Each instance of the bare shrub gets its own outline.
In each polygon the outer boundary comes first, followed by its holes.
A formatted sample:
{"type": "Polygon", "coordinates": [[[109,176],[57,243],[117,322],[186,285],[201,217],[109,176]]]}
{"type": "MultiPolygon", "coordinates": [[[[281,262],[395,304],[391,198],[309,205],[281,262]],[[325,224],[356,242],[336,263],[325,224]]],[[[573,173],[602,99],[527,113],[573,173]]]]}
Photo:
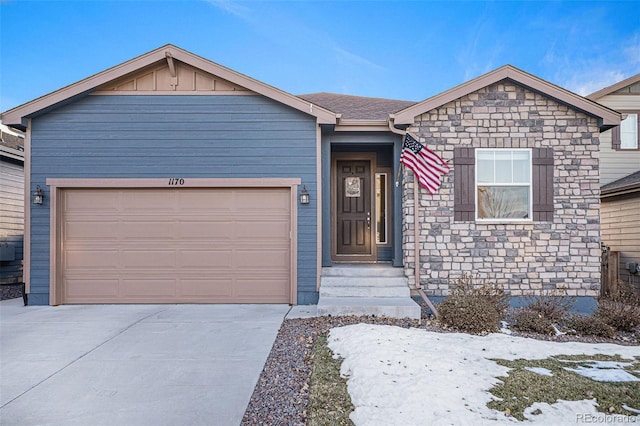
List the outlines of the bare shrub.
{"type": "Polygon", "coordinates": [[[605,298],[598,299],[598,307],[594,315],[617,330],[629,332],[633,332],[640,324],[640,306],[630,304],[620,300],[616,300],[605,298]]]}
{"type": "Polygon", "coordinates": [[[527,304],[527,308],[542,315],[543,317],[548,319],[552,322],[557,322],[562,320],[567,314],[575,302],[575,297],[566,296],[566,291],[562,290],[554,290],[538,295],[530,295],[526,297],[527,304]]]}
{"type": "Polygon", "coordinates": [[[555,333],[553,326],[553,321],[549,318],[545,316],[540,312],[527,307],[520,310],[515,314],[514,328],[520,331],[529,332],[533,332],[542,334],[551,335],[555,333]]]}
{"type": "Polygon", "coordinates": [[[462,331],[473,333],[495,332],[499,330],[500,321],[509,305],[509,298],[502,287],[492,283],[474,284],[471,275],[465,274],[453,282],[451,294],[442,301],[438,308],[441,324],[462,331]]]}
{"type": "Polygon", "coordinates": [[[616,334],[615,328],[603,321],[600,317],[591,315],[591,316],[577,314],[573,314],[567,320],[567,326],[571,328],[581,335],[589,335],[610,338],[614,338],[616,334]]]}
{"type": "Polygon", "coordinates": [[[598,307],[594,315],[610,326],[619,331],[632,332],[640,325],[640,297],[633,290],[629,284],[618,281],[619,294],[602,297],[598,299],[598,307]]]}

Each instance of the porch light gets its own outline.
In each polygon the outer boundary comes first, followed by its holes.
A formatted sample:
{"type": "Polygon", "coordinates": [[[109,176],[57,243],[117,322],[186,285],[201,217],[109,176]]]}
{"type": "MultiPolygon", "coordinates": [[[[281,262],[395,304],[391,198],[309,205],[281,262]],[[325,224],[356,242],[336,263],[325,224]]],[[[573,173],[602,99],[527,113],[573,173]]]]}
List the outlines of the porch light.
{"type": "Polygon", "coordinates": [[[300,193],[300,204],[309,204],[310,200],[310,196],[306,188],[306,186],[303,186],[303,188],[300,193]]]}
{"type": "Polygon", "coordinates": [[[44,197],[44,192],[42,188],[38,185],[37,186],[33,194],[33,204],[40,205],[44,204],[43,203],[44,197]]]}

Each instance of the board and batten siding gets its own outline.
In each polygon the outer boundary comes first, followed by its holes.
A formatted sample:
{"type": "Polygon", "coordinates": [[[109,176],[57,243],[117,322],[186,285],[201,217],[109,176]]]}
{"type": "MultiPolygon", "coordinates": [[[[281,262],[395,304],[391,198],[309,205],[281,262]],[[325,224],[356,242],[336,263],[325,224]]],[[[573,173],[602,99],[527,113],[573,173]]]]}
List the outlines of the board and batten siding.
{"type": "Polygon", "coordinates": [[[601,204],[601,228],[602,240],[605,245],[609,246],[611,250],[620,251],[620,279],[631,284],[638,290],[640,290],[640,275],[631,275],[626,267],[627,263],[632,262],[640,262],[640,229],[638,226],[638,215],[640,211],[640,197],[636,195],[635,197],[630,196],[626,197],[612,197],[611,199],[603,200],[601,204]]]}
{"type": "MultiPolygon", "coordinates": [[[[602,186],[635,172],[640,170],[640,150],[614,150],[612,147],[612,129],[600,134],[600,185],[602,186]]],[[[640,95],[625,95],[614,94],[607,95],[597,100],[600,104],[621,112],[640,111],[640,95]]]]}
{"type": "Polygon", "coordinates": [[[23,239],[24,231],[24,168],[23,161],[2,156],[0,160],[0,175],[1,179],[0,190],[0,242],[3,252],[7,257],[0,257],[0,284],[10,284],[22,282],[23,239]]]}
{"type": "Polygon", "coordinates": [[[159,95],[155,96],[124,95],[106,96],[95,95],[87,97],[32,119],[31,134],[31,188],[39,185],[45,189],[45,205],[31,207],[31,255],[30,304],[49,304],[49,193],[44,181],[48,178],[260,178],[299,177],[311,195],[311,204],[304,206],[298,205],[298,248],[297,287],[299,304],[316,303],[317,196],[316,119],[263,96],[242,95],[206,96],[159,95]]]}

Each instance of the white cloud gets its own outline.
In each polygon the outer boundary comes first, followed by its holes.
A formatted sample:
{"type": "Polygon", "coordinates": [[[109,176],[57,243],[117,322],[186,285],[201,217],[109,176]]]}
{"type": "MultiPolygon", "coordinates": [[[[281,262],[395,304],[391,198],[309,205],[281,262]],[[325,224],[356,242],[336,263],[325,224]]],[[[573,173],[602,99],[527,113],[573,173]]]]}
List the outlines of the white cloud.
{"type": "Polygon", "coordinates": [[[346,65],[355,66],[359,67],[363,66],[377,70],[385,70],[385,67],[377,64],[363,57],[348,51],[340,47],[336,46],[333,49],[337,55],[339,60],[346,63],[346,65]]]}
{"type": "Polygon", "coordinates": [[[238,2],[233,0],[205,0],[206,2],[223,11],[242,19],[248,19],[251,11],[248,7],[242,5],[238,2]]]}
{"type": "Polygon", "coordinates": [[[627,39],[619,41],[615,46],[610,43],[590,47],[590,57],[573,50],[570,54],[558,55],[552,45],[545,55],[545,66],[548,70],[555,68],[553,81],[557,84],[583,96],[612,85],[640,72],[640,33],[636,33],[627,39]]]}
{"type": "Polygon", "coordinates": [[[571,79],[564,83],[564,87],[583,96],[585,96],[623,80],[629,76],[618,70],[585,70],[580,74],[574,74],[571,79]]]}

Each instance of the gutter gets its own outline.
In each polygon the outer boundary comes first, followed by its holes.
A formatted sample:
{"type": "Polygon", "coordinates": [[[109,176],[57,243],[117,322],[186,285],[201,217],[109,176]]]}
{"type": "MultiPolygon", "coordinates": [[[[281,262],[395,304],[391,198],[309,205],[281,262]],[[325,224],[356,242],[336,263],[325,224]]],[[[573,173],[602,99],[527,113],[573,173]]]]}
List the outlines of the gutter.
{"type": "Polygon", "coordinates": [[[608,198],[640,192],[640,182],[636,182],[618,187],[604,190],[601,190],[600,198],[603,199],[608,198]]]}
{"type": "Polygon", "coordinates": [[[24,162],[24,151],[22,151],[8,147],[4,146],[0,146],[0,156],[5,157],[24,162]]]}

